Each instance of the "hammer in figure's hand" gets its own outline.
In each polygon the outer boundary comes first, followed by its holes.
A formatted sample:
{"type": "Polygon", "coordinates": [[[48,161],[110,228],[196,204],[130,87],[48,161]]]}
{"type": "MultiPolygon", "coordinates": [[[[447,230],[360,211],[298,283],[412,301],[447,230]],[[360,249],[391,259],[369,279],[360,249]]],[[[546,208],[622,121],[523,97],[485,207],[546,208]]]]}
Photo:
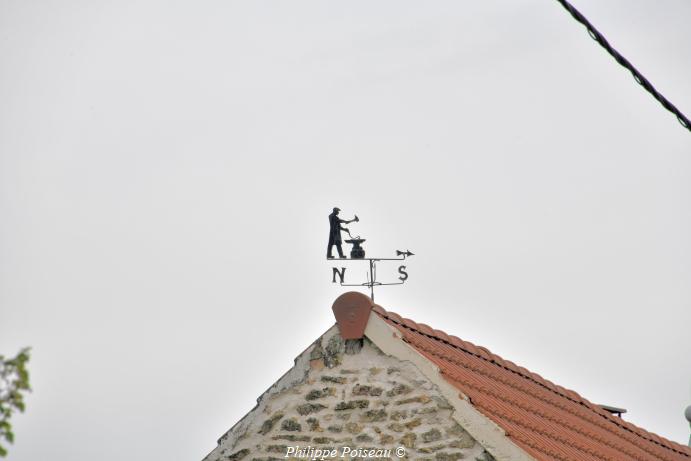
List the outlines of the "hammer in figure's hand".
{"type": "MultiPolygon", "coordinates": [[[[354,218],[350,220],[344,221],[343,222],[347,224],[354,222],[359,222],[359,219],[357,215],[354,215],[354,218]]],[[[347,229],[342,229],[345,230],[347,229]]]]}

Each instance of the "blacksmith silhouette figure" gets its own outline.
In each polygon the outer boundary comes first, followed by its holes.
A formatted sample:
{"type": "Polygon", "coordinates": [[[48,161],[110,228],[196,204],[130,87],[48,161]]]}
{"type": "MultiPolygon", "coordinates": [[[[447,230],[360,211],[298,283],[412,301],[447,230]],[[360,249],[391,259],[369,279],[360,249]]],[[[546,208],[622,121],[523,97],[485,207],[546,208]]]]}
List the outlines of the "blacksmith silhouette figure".
{"type": "Polygon", "coordinates": [[[340,210],[339,208],[335,207],[329,217],[330,228],[327,252],[327,259],[333,259],[332,250],[333,246],[336,246],[339,256],[342,260],[347,257],[343,255],[342,246],[341,231],[345,231],[350,235],[349,229],[340,226],[342,224],[348,224],[352,222],[359,222],[359,219],[356,214],[352,220],[343,220],[338,217],[340,210]]]}

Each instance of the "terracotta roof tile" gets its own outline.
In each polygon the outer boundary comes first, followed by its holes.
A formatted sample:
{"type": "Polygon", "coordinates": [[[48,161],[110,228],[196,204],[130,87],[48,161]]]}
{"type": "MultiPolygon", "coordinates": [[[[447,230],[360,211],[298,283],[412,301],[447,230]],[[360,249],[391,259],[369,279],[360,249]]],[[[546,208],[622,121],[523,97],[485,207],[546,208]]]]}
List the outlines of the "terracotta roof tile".
{"type": "Polygon", "coordinates": [[[376,305],[373,310],[382,318],[400,331],[404,340],[438,367],[443,377],[462,392],[479,411],[499,425],[516,444],[536,459],[548,461],[599,461],[603,460],[618,461],[691,461],[691,449],[653,434],[609,413],[573,391],[557,385],[528,370],[500,357],[481,347],[387,311],[376,305]]]}

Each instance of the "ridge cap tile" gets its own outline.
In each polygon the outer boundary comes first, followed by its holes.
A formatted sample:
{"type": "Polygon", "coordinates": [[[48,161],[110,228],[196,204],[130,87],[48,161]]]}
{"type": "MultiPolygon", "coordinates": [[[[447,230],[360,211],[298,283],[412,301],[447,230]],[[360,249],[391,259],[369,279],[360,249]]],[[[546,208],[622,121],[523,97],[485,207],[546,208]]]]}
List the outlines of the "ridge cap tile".
{"type": "Polygon", "coordinates": [[[488,349],[482,346],[475,345],[475,348],[479,351],[479,355],[487,360],[492,361],[491,354],[488,349]]]}
{"type": "Polygon", "coordinates": [[[435,336],[443,340],[444,342],[451,343],[451,340],[449,336],[444,332],[440,330],[435,330],[437,329],[433,330],[434,335],[432,336],[435,336]]]}
{"type": "Polygon", "coordinates": [[[506,359],[504,359],[504,365],[510,370],[515,373],[518,373],[518,367],[515,363],[510,360],[506,359]]]}
{"type": "Polygon", "coordinates": [[[476,347],[472,342],[466,341],[456,336],[451,336],[455,345],[460,348],[465,350],[474,355],[479,355],[479,352],[476,347]]]}
{"type": "Polygon", "coordinates": [[[394,312],[388,311],[390,312],[387,312],[388,317],[398,323],[403,324],[404,324],[404,319],[399,315],[394,312]]]}
{"type": "Polygon", "coordinates": [[[415,323],[415,326],[416,324],[418,330],[423,333],[430,336],[436,336],[434,335],[434,331],[429,325],[422,323],[415,323]]]}
{"type": "Polygon", "coordinates": [[[421,332],[417,323],[414,321],[407,318],[402,318],[402,321],[404,325],[413,330],[415,330],[419,332],[421,332]]]}

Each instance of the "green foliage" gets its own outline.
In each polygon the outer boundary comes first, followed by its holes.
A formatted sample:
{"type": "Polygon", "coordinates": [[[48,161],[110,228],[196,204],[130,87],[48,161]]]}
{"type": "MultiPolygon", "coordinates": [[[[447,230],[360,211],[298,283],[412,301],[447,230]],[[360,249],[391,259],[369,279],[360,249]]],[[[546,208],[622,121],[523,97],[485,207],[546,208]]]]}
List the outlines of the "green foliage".
{"type": "Polygon", "coordinates": [[[10,443],[14,443],[14,435],[9,419],[15,411],[25,411],[24,394],[30,390],[29,375],[26,365],[30,358],[28,348],[24,348],[13,358],[6,358],[0,354],[0,457],[7,456],[7,449],[2,445],[4,441],[10,443]]]}

